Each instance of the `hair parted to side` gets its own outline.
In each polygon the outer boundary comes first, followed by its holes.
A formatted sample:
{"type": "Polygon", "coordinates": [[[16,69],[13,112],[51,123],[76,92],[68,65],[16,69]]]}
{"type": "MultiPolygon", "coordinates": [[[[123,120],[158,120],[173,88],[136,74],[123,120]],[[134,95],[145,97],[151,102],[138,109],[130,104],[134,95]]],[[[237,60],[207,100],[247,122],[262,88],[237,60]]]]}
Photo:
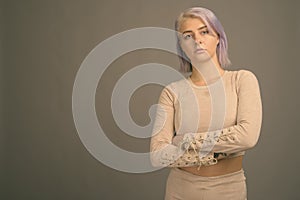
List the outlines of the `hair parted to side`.
{"type": "MultiPolygon", "coordinates": [[[[178,32],[180,28],[183,21],[188,18],[198,18],[202,20],[207,26],[209,31],[212,29],[216,32],[219,37],[219,44],[217,45],[217,49],[216,51],[217,55],[220,65],[224,68],[230,65],[231,63],[228,57],[228,47],[227,38],[224,29],[222,25],[215,15],[211,10],[201,7],[195,7],[187,9],[181,13],[175,22],[175,30],[178,32]]],[[[183,72],[191,72],[192,70],[192,66],[190,61],[181,48],[179,35],[177,33],[177,49],[179,57],[180,63],[180,70],[183,72]]]]}

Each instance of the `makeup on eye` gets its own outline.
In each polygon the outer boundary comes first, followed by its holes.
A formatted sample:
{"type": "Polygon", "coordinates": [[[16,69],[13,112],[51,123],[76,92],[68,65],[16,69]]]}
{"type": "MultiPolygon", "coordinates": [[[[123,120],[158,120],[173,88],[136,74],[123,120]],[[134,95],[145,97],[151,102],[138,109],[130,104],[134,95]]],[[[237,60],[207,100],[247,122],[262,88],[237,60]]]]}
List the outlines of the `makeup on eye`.
{"type": "MultiPolygon", "coordinates": [[[[185,31],[182,35],[183,39],[187,40],[195,37],[193,36],[195,35],[192,31],[185,31]]],[[[198,32],[202,35],[204,35],[209,34],[209,30],[205,27],[199,28],[202,29],[198,32]],[[203,29],[205,30],[202,30],[203,29]]]]}
{"type": "Polygon", "coordinates": [[[186,40],[193,38],[191,34],[185,34],[184,36],[183,34],[183,39],[186,40]]]}
{"type": "Polygon", "coordinates": [[[201,36],[202,35],[209,34],[209,32],[206,28],[206,30],[200,31],[201,36]]]}

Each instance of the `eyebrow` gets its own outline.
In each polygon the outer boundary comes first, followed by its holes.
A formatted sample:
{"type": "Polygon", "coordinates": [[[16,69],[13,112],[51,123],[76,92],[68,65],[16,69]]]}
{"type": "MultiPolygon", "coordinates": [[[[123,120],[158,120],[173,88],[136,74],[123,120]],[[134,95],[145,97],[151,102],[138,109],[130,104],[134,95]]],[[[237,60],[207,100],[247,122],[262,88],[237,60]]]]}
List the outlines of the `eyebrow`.
{"type": "MultiPolygon", "coordinates": [[[[205,26],[203,26],[197,29],[197,30],[201,30],[205,28],[207,28],[206,24],[205,26]]],[[[187,33],[192,32],[191,30],[187,30],[182,33],[183,34],[187,33]]]]}

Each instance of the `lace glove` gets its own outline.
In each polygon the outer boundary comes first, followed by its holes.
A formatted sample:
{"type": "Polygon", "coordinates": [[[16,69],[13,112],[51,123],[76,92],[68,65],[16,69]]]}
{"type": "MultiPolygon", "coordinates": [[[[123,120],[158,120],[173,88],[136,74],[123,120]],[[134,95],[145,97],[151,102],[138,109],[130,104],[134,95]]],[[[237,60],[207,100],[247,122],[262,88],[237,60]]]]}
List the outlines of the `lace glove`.
{"type": "Polygon", "coordinates": [[[172,162],[167,166],[172,167],[183,167],[198,166],[198,170],[199,170],[201,166],[208,166],[212,165],[217,164],[217,160],[218,159],[214,158],[213,154],[211,154],[207,156],[201,158],[199,157],[199,153],[192,150],[188,150],[181,156],[177,159],[172,162]]]}
{"type": "Polygon", "coordinates": [[[232,132],[231,132],[229,128],[226,133],[222,131],[214,131],[206,133],[207,134],[201,133],[188,133],[180,135],[175,136],[173,139],[173,144],[177,146],[182,146],[182,148],[187,149],[191,149],[199,151],[210,152],[214,145],[214,144],[219,143],[219,144],[226,143],[234,143],[235,140],[238,140],[237,135],[232,132]]]}
{"type": "Polygon", "coordinates": [[[160,157],[164,160],[164,164],[167,163],[169,167],[184,167],[195,166],[199,166],[198,170],[202,166],[208,166],[212,165],[217,164],[217,160],[218,159],[214,158],[214,153],[201,152],[200,153],[198,148],[198,151],[195,144],[194,146],[194,139],[193,134],[186,134],[184,135],[180,135],[176,137],[174,137],[173,141],[173,145],[177,145],[177,150],[172,152],[169,151],[162,156],[160,157]]]}

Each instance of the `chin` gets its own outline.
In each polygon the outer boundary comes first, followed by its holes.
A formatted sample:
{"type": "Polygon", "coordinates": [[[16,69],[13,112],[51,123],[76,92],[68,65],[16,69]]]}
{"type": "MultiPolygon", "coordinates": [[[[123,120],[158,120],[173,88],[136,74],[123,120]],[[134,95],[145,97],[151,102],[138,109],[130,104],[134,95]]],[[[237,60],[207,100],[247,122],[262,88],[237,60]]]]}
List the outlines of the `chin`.
{"type": "Polygon", "coordinates": [[[199,55],[195,56],[192,60],[193,61],[196,63],[200,63],[199,64],[207,62],[211,60],[212,62],[212,58],[208,55],[207,54],[205,55],[199,55]]]}

